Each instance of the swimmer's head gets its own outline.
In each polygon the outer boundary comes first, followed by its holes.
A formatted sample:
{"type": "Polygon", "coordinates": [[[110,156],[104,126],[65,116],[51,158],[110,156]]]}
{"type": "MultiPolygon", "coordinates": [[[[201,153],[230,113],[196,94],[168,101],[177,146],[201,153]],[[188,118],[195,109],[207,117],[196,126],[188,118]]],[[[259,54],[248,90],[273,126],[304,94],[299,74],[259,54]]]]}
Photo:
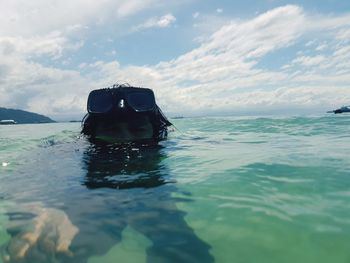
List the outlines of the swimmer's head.
{"type": "Polygon", "coordinates": [[[99,139],[107,141],[122,142],[149,140],[158,141],[166,138],[167,134],[167,127],[171,125],[155,102],[155,96],[151,89],[133,87],[122,85],[114,85],[110,88],[94,90],[89,94],[87,105],[87,109],[88,113],[83,120],[83,127],[82,132],[94,139],[99,139]]]}

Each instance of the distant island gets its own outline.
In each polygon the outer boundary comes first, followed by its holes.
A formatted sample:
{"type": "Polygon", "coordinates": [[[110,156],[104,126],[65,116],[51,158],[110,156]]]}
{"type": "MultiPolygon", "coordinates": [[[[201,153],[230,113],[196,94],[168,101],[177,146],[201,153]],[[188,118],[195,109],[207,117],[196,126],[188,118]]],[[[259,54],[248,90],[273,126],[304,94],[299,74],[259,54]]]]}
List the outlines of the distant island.
{"type": "Polygon", "coordinates": [[[54,123],[55,121],[43,115],[22,110],[4,108],[0,107],[0,122],[3,121],[13,121],[16,123],[20,124],[41,123],[54,123]]]}

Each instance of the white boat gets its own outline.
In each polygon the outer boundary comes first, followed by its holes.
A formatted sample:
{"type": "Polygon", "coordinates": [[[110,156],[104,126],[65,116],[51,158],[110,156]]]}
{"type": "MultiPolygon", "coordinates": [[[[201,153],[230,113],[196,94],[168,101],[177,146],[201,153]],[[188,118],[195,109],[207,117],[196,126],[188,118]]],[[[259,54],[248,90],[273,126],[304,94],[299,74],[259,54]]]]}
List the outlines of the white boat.
{"type": "Polygon", "coordinates": [[[0,125],[6,125],[15,124],[17,123],[13,120],[0,120],[0,125]]]}

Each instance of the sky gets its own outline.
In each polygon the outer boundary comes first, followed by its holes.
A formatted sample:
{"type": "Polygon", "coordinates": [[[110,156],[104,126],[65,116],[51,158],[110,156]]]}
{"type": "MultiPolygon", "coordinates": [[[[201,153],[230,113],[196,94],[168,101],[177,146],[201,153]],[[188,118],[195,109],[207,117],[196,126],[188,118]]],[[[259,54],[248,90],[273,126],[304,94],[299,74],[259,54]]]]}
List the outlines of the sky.
{"type": "Polygon", "coordinates": [[[152,88],[158,104],[168,116],[182,115],[186,116],[291,113],[314,114],[350,104],[350,1],[341,0],[297,1],[269,0],[214,0],[69,0],[0,0],[0,107],[16,108],[44,114],[57,120],[80,119],[86,112],[87,96],[91,90],[108,87],[116,83],[127,83],[131,85],[152,88]]]}

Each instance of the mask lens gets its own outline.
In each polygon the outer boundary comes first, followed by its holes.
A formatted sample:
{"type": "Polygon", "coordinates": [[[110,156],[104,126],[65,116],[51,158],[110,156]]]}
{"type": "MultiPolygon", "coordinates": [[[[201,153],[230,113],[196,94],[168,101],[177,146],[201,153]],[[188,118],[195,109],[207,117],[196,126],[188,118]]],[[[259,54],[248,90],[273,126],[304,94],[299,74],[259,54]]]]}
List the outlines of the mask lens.
{"type": "Polygon", "coordinates": [[[105,90],[95,90],[90,93],[88,99],[88,103],[87,107],[89,113],[106,113],[110,111],[112,109],[113,105],[112,97],[110,93],[111,92],[109,92],[105,90]]]}
{"type": "Polygon", "coordinates": [[[140,91],[136,92],[133,92],[129,94],[128,94],[127,98],[128,104],[131,108],[137,112],[151,111],[154,109],[155,105],[155,100],[154,95],[152,91],[146,92],[147,91],[138,92],[140,91]]]}

